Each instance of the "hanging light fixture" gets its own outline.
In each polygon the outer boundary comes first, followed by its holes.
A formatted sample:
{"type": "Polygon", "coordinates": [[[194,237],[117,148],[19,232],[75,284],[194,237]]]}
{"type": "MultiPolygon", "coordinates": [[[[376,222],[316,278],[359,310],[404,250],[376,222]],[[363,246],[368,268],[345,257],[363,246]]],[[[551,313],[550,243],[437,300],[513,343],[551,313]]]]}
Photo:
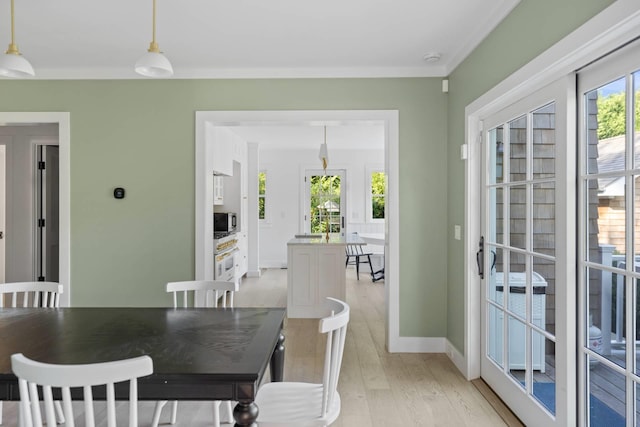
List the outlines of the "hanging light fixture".
{"type": "Polygon", "coordinates": [[[165,77],[169,77],[173,75],[173,69],[171,64],[167,58],[160,52],[159,47],[156,41],[156,0],[153,0],[153,23],[152,40],[148,52],[141,57],[135,64],[135,71],[143,76],[160,78],[165,77]]]}
{"type": "Polygon", "coordinates": [[[34,70],[28,60],[21,55],[15,42],[14,17],[14,0],[11,0],[11,41],[6,52],[0,59],[0,76],[15,78],[33,77],[35,74],[34,70]]]}
{"type": "MultiPolygon", "coordinates": [[[[326,171],[328,164],[328,151],[326,139],[326,126],[324,126],[324,142],[320,146],[319,154],[319,158],[322,162],[322,166],[324,170],[325,177],[326,179],[326,171]]],[[[330,238],[329,232],[330,226],[329,220],[329,216],[328,211],[325,220],[325,232],[326,230],[325,237],[326,241],[328,242],[330,238]]],[[[331,207],[331,201],[327,200],[323,206],[329,208],[331,207]]]]}
{"type": "Polygon", "coordinates": [[[328,163],[328,151],[326,139],[326,126],[324,126],[324,142],[320,145],[319,158],[322,162],[323,169],[326,171],[328,163]]]}

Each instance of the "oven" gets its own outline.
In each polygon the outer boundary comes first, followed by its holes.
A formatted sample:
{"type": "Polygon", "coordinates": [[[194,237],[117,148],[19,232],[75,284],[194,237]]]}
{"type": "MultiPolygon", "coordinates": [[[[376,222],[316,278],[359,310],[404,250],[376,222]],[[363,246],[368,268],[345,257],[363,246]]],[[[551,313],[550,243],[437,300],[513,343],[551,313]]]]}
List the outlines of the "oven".
{"type": "Polygon", "coordinates": [[[214,280],[227,281],[234,281],[235,279],[237,249],[237,240],[233,234],[228,235],[214,240],[214,280]]]}

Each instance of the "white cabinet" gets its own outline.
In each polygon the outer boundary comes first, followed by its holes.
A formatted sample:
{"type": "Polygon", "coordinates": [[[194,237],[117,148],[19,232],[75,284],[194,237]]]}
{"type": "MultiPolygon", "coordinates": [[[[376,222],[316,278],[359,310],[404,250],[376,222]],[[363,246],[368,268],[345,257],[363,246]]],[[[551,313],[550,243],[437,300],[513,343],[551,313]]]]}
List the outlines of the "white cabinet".
{"type": "Polygon", "coordinates": [[[213,205],[224,205],[224,182],[223,177],[218,175],[213,175],[213,205]]]}
{"type": "Polygon", "coordinates": [[[237,241],[238,252],[236,256],[236,278],[241,278],[247,273],[248,269],[248,247],[247,232],[242,232],[237,234],[237,241]]]}
{"type": "Polygon", "coordinates": [[[345,244],[317,243],[304,244],[299,242],[300,239],[294,239],[288,243],[288,251],[287,314],[288,318],[319,318],[328,315],[323,307],[326,297],[334,297],[344,301],[346,297],[346,274],[344,266],[345,258],[345,244]]]}
{"type": "Polygon", "coordinates": [[[217,174],[230,176],[233,175],[233,167],[234,147],[233,134],[228,129],[221,127],[213,127],[213,134],[214,136],[212,146],[212,163],[213,171],[217,174]]]}

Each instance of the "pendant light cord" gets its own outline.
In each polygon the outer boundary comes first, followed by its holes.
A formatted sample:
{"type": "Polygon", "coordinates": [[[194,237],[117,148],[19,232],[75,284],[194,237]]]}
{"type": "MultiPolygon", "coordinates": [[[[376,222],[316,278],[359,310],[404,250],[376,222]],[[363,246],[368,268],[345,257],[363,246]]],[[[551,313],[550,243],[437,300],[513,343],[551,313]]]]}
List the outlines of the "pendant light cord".
{"type": "Polygon", "coordinates": [[[152,26],[152,40],[149,47],[148,52],[160,53],[159,48],[159,47],[156,41],[156,0],[153,0],[153,5],[152,26]]]}
{"type": "Polygon", "coordinates": [[[11,44],[14,45],[15,43],[14,21],[14,0],[11,0],[11,44]]]}
{"type": "Polygon", "coordinates": [[[152,43],[155,44],[156,44],[156,0],[153,0],[153,11],[152,26],[153,24],[152,33],[152,43]]]}
{"type": "Polygon", "coordinates": [[[5,53],[10,54],[20,55],[19,51],[16,44],[15,43],[15,32],[14,27],[15,29],[14,7],[14,0],[11,0],[10,4],[11,6],[11,15],[10,13],[11,21],[11,40],[8,49],[5,53]]]}

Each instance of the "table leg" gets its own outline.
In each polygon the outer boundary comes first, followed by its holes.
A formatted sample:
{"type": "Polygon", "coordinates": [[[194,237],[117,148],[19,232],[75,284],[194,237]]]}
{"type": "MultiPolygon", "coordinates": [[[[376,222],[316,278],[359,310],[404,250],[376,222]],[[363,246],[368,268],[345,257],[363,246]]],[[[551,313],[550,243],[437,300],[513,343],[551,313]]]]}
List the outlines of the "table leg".
{"type": "Polygon", "coordinates": [[[284,343],[285,337],[282,332],[281,332],[277,343],[271,358],[270,367],[271,381],[279,382],[283,382],[284,372],[284,362],[285,350],[284,343]]]}
{"type": "Polygon", "coordinates": [[[250,400],[251,401],[239,401],[235,407],[233,411],[233,416],[235,420],[235,426],[237,427],[244,426],[257,427],[256,421],[258,414],[258,408],[254,401],[250,400]]]}

